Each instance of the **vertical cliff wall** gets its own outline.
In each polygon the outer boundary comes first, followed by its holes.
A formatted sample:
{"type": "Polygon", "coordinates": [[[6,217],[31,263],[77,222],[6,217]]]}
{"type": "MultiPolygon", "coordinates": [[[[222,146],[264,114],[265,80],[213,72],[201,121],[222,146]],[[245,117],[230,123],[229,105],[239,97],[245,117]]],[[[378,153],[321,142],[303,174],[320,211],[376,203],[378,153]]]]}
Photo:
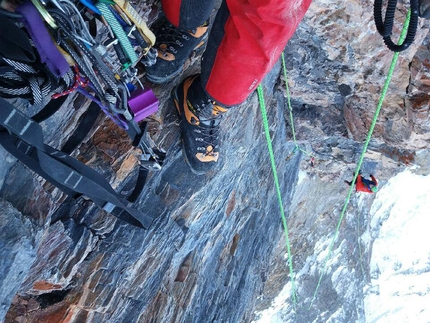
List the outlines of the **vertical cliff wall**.
{"type": "MultiPolygon", "coordinates": [[[[162,107],[150,123],[151,137],[168,152],[163,170],[152,174],[137,206],[157,219],[148,231],[132,227],[101,211],[84,199],[72,204],[56,189],[24,168],[5,152],[0,150],[3,162],[0,171],[1,223],[2,262],[0,319],[10,322],[249,322],[258,317],[253,312],[265,309],[289,280],[289,270],[285,263],[285,243],[256,94],[241,106],[228,112],[223,123],[223,167],[205,176],[197,176],[188,170],[181,152],[176,114],[169,96],[174,83],[154,88],[162,107]]],[[[361,246],[357,239],[368,230],[369,210],[374,196],[354,196],[342,226],[317,297],[313,296],[348,188],[342,181],[350,178],[357,161],[380,94],[392,54],[383,46],[381,38],[375,31],[371,1],[333,1],[315,0],[297,32],[285,51],[295,130],[300,147],[313,154],[314,159],[294,149],[284,81],[278,64],[264,82],[270,127],[290,233],[294,268],[297,274],[298,306],[287,308],[284,322],[326,322],[337,317],[342,322],[363,321],[363,285],[369,280],[367,255],[371,252],[371,244],[361,246]]],[[[409,165],[420,165],[422,174],[428,174],[428,87],[428,23],[420,20],[420,28],[414,46],[401,55],[363,167],[363,172],[377,175],[383,186],[386,180],[409,165]]],[[[110,180],[114,187],[128,194],[135,178],[139,152],[131,148],[126,135],[104,118],[100,118],[99,126],[75,154],[110,180]]],[[[84,103],[72,97],[55,117],[44,125],[47,140],[54,145],[62,142],[76,125],[84,103]]],[[[186,75],[198,70],[198,59],[192,59],[186,75]]],[[[146,15],[153,17],[157,7],[144,4],[146,15]]],[[[401,25],[403,8],[396,22],[401,25]]]]}

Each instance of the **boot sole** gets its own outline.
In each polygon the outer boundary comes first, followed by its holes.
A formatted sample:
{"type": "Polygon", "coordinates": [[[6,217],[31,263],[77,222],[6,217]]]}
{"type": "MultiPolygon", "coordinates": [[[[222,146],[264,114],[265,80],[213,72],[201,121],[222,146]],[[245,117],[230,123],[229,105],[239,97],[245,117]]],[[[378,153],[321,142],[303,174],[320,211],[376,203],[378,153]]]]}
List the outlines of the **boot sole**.
{"type": "Polygon", "coordinates": [[[180,68],[171,74],[167,76],[163,77],[152,76],[147,74],[146,77],[147,80],[155,84],[164,84],[173,81],[174,79],[175,78],[180,75],[183,70],[183,67],[185,66],[181,66],[180,68]]]}

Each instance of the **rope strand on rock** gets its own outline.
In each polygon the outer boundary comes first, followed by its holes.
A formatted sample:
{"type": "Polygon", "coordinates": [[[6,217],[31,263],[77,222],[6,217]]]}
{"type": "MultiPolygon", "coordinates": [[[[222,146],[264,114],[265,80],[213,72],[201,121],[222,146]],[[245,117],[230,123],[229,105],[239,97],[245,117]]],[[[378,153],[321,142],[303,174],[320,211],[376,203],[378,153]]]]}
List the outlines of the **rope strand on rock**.
{"type": "Polygon", "coordinates": [[[285,56],[283,51],[281,54],[281,56],[283,69],[283,73],[285,81],[285,85],[287,101],[287,105],[289,112],[290,120],[290,124],[292,131],[293,140],[295,145],[295,147],[291,153],[291,155],[295,153],[296,150],[303,152],[304,154],[309,156],[310,157],[315,157],[314,155],[306,151],[299,146],[297,141],[296,138],[294,123],[291,104],[290,94],[288,84],[288,80],[286,71],[285,56]]]}
{"type": "Polygon", "coordinates": [[[276,167],[275,159],[273,151],[272,142],[270,136],[269,126],[268,121],[263,90],[261,84],[260,84],[257,89],[258,96],[259,100],[263,123],[269,154],[274,180],[276,190],[280,209],[283,226],[285,234],[286,245],[287,249],[288,257],[288,261],[290,272],[290,278],[292,287],[291,292],[294,306],[297,304],[295,283],[293,267],[292,262],[292,257],[289,238],[288,227],[283,205],[281,193],[276,167]]]}
{"type": "MultiPolygon", "coordinates": [[[[349,191],[344,204],[335,230],[334,235],[329,247],[328,253],[325,259],[323,269],[321,273],[313,296],[309,308],[311,308],[316,298],[323,277],[326,271],[327,265],[332,253],[334,245],[340,230],[340,226],[342,222],[353,191],[355,187],[355,183],[360,170],[378,118],[384,100],[399,56],[399,52],[395,52],[378,102],[371,125],[368,132],[366,140],[363,147],[349,191]]],[[[283,205],[279,182],[277,173],[275,160],[269,128],[266,108],[262,86],[260,84],[257,89],[265,133],[274,180],[278,198],[282,221],[284,229],[288,256],[288,261],[290,272],[290,276],[292,288],[292,296],[294,308],[297,304],[297,299],[294,274],[292,260],[291,247],[289,239],[288,227],[283,205]]],[[[288,88],[284,54],[281,54],[285,81],[286,86],[287,102],[290,114],[290,119],[295,147],[292,154],[298,149],[311,157],[312,155],[300,148],[296,140],[291,106],[290,101],[290,96],[288,88]]],[[[411,11],[409,9],[402,31],[399,41],[401,44],[406,37],[411,15],[411,11]]]]}
{"type": "MultiPolygon", "coordinates": [[[[334,244],[337,238],[339,232],[340,226],[342,222],[348,205],[353,191],[355,187],[355,183],[363,162],[364,156],[366,152],[374,130],[380,111],[388,89],[397,61],[400,52],[395,52],[391,63],[389,71],[386,78],[385,83],[380,96],[376,110],[363,147],[361,155],[359,159],[351,185],[346,199],[343,207],[341,213],[334,235],[329,247],[328,253],[326,257],[324,262],[324,266],[319,278],[317,286],[310,304],[309,309],[311,308],[315,299],[320,286],[321,282],[326,270],[328,261],[330,259],[334,244]]],[[[409,10],[402,31],[400,38],[399,43],[402,43],[406,36],[409,24],[411,14],[411,10],[409,10]]]]}

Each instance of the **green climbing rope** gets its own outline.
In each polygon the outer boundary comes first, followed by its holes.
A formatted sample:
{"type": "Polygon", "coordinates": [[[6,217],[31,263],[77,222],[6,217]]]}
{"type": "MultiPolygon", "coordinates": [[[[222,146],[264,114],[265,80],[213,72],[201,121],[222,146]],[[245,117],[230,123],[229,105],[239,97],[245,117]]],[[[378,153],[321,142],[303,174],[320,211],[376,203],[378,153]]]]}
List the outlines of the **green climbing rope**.
{"type": "Polygon", "coordinates": [[[315,157],[310,153],[309,153],[301,148],[300,148],[296,139],[292,109],[291,105],[290,94],[288,84],[288,80],[286,70],[285,57],[284,52],[282,52],[281,57],[282,59],[283,73],[285,81],[286,94],[287,98],[287,104],[289,112],[290,121],[292,132],[293,139],[295,146],[291,154],[294,154],[295,151],[298,150],[311,157],[315,157]]]}
{"type": "MultiPolygon", "coordinates": [[[[340,217],[332,240],[330,244],[328,253],[326,257],[324,265],[323,270],[320,275],[309,309],[311,308],[315,299],[321,283],[322,277],[324,276],[327,266],[328,261],[330,258],[333,248],[335,242],[337,238],[339,232],[340,226],[342,222],[348,205],[353,191],[355,187],[355,183],[363,162],[364,156],[366,152],[370,141],[384,100],[396,65],[399,54],[399,52],[395,52],[392,60],[388,74],[375,111],[371,126],[370,126],[366,140],[364,144],[360,158],[357,165],[353,180],[350,187],[346,200],[342,209],[340,217]]],[[[409,9],[402,31],[400,38],[399,43],[402,43],[406,36],[411,14],[411,12],[409,9]]]]}
{"type": "Polygon", "coordinates": [[[287,250],[291,284],[292,288],[292,293],[291,291],[294,306],[297,304],[295,283],[290,244],[289,237],[287,221],[285,216],[281,193],[276,167],[275,159],[273,151],[272,142],[270,135],[267,113],[263,91],[262,87],[260,84],[257,89],[258,96],[259,100],[263,123],[269,154],[274,180],[276,190],[280,209],[281,215],[285,236],[287,250]]]}

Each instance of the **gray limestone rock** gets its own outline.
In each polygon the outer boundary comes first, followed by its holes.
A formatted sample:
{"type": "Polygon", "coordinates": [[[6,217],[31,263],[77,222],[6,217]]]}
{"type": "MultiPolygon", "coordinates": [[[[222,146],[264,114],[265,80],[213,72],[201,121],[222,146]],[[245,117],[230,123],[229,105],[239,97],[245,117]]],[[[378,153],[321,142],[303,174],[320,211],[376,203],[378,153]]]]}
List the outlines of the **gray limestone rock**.
{"type": "MultiPolygon", "coordinates": [[[[256,320],[282,290],[291,287],[285,236],[257,97],[254,93],[244,104],[228,112],[222,124],[222,167],[201,177],[188,170],[181,151],[178,121],[169,93],[179,79],[168,84],[152,87],[160,102],[160,111],[149,120],[151,138],[168,153],[161,171],[151,173],[142,195],[134,206],[155,218],[149,231],[135,228],[102,211],[84,198],[72,203],[57,189],[22,166],[1,149],[0,174],[0,235],[2,244],[0,261],[1,297],[0,321],[11,322],[210,322],[235,323],[256,320]]],[[[369,281],[369,257],[375,232],[370,229],[369,209],[374,196],[353,196],[334,242],[331,257],[327,255],[348,189],[342,181],[351,177],[361,153],[392,55],[384,46],[374,27],[371,1],[315,0],[299,28],[285,50],[287,81],[281,72],[281,61],[263,82],[269,125],[288,231],[296,283],[298,306],[290,306],[294,301],[289,295],[281,319],[285,322],[365,322],[363,286],[369,281]],[[325,264],[326,268],[316,298],[314,293],[325,264]],[[359,239],[370,236],[368,244],[359,239]],[[289,98],[285,89],[286,81],[290,92],[289,98]]],[[[382,186],[391,177],[411,165],[419,166],[414,171],[422,176],[429,173],[429,117],[428,70],[429,51],[428,22],[422,20],[415,43],[400,58],[362,168],[364,174],[376,174],[382,186]]],[[[73,155],[102,174],[118,192],[129,194],[136,178],[139,152],[131,146],[125,133],[101,116],[96,127],[73,155]]],[[[42,124],[48,142],[54,146],[63,143],[74,128],[87,104],[71,96],[67,104],[50,120],[42,124]]],[[[158,11],[157,2],[147,1],[141,4],[146,17],[152,20],[158,11]]],[[[199,70],[198,56],[191,59],[182,78],[199,70]]]]}
{"type": "Polygon", "coordinates": [[[28,217],[22,214],[7,201],[0,199],[0,295],[0,318],[4,318],[12,302],[12,301],[20,286],[28,275],[29,271],[37,257],[37,253],[41,236],[43,232],[43,228],[39,227],[30,221],[28,217]]]}

